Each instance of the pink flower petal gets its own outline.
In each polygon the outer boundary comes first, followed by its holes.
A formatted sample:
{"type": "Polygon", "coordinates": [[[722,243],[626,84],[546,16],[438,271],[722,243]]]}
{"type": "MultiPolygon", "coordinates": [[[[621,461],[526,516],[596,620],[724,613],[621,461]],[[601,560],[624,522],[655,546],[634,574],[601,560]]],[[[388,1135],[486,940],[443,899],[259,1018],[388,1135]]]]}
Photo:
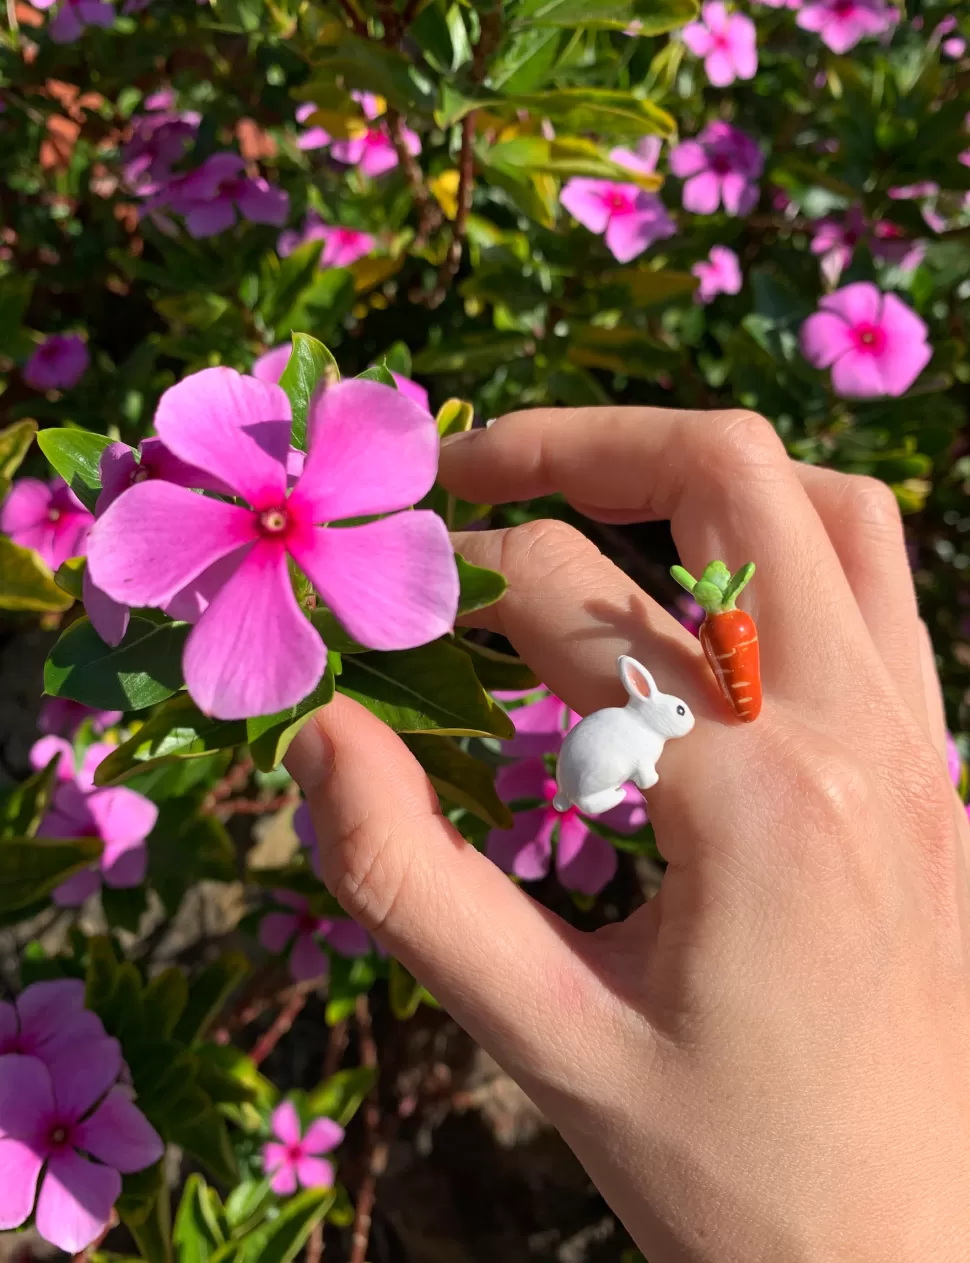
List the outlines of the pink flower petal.
{"type": "Polygon", "coordinates": [[[292,348],[292,343],[285,343],[266,352],[260,356],[254,361],[251,372],[258,380],[272,384],[277,384],[288,362],[292,348]]]}
{"type": "Polygon", "coordinates": [[[811,365],[817,368],[827,368],[838,358],[854,348],[854,344],[849,324],[839,316],[830,312],[822,311],[815,313],[804,322],[800,331],[800,342],[802,353],[811,365]]]}
{"type": "Polygon", "coordinates": [[[729,51],[724,49],[714,48],[705,59],[705,71],[709,81],[713,86],[720,87],[727,86],[734,82],[736,77],[734,60],[729,51]]]}
{"type": "Polygon", "coordinates": [[[614,876],[618,863],[615,848],[605,839],[590,831],[581,817],[577,815],[565,815],[561,820],[556,855],[556,867],[559,880],[566,888],[588,895],[598,894],[614,876]]]}
{"type": "Polygon", "coordinates": [[[72,1139],[75,1146],[124,1173],[136,1172],[155,1163],[164,1154],[164,1146],[160,1138],[143,1114],[132,1102],[123,1089],[114,1087],[108,1094],[94,1113],[75,1128],[72,1139]]]}
{"type": "Polygon", "coordinates": [[[58,1118],[65,1123],[79,1121],[117,1080],[122,1065],[121,1050],[118,1041],[105,1034],[82,1044],[63,1047],[48,1062],[58,1118]]]}
{"type": "Polygon", "coordinates": [[[373,649],[388,650],[412,648],[434,640],[452,630],[457,611],[459,588],[453,550],[445,523],[432,511],[419,510],[394,515],[362,526],[342,528],[315,528],[310,537],[291,543],[292,554],[351,637],[373,649]]]}
{"type": "Polygon", "coordinates": [[[695,56],[703,58],[707,56],[714,46],[714,41],[711,33],[703,22],[691,22],[682,29],[681,35],[687,47],[695,56]]]}
{"type": "Polygon", "coordinates": [[[36,1224],[39,1234],[50,1243],[71,1254],[81,1251],[95,1240],[109,1221],[112,1210],[121,1193],[121,1178],[117,1170],[87,1160],[70,1150],[62,1148],[50,1158],[37,1203],[36,1224]]]}
{"type": "Polygon", "coordinates": [[[329,1152],[339,1145],[344,1137],[344,1129],[331,1119],[327,1118],[318,1118],[310,1124],[303,1139],[302,1147],[306,1154],[315,1155],[329,1152]]]}
{"type": "Polygon", "coordinates": [[[696,214],[712,214],[716,211],[720,201],[720,183],[716,175],[706,170],[687,179],[683,189],[682,198],[684,208],[696,214]]]}
{"type": "Polygon", "coordinates": [[[292,1146],[298,1144],[301,1138],[301,1129],[298,1115],[294,1104],[288,1100],[284,1100],[273,1112],[271,1119],[272,1132],[285,1144],[292,1146]]]}
{"type": "Polygon", "coordinates": [[[270,1185],[274,1193],[280,1196],[289,1196],[297,1190],[297,1180],[295,1166],[288,1162],[280,1166],[271,1179],[270,1185]]]}
{"type": "Polygon", "coordinates": [[[95,585],[86,567],[82,582],[82,594],[85,612],[98,635],[107,645],[118,646],[126,633],[129,622],[129,607],[116,601],[95,585]]]}
{"type": "Polygon", "coordinates": [[[351,380],[317,393],[310,405],[308,421],[309,450],[302,475],[292,496],[309,507],[314,522],[321,523],[402,509],[417,503],[432,487],[437,472],[438,436],[435,422],[429,412],[397,390],[376,382],[351,380]]]}
{"type": "Polygon", "coordinates": [[[106,868],[115,861],[115,857],[137,844],[141,844],[153,829],[158,817],[158,806],[142,795],[124,786],[97,790],[88,797],[87,806],[98,826],[99,834],[106,846],[102,857],[102,866],[106,868]]]}
{"type": "MultiPolygon", "coordinates": [[[[54,1113],[54,1099],[50,1072],[44,1064],[34,1057],[11,1054],[0,1057],[0,1137],[16,1139],[28,1144],[41,1154],[45,1154],[46,1132],[54,1113]]],[[[0,1180],[0,1208],[5,1184],[0,1180]]]]}
{"type": "Polygon", "coordinates": [[[101,888],[101,880],[100,871],[94,867],[79,872],[56,887],[52,895],[53,902],[59,907],[78,907],[101,888]]]}
{"type": "MultiPolygon", "coordinates": [[[[541,757],[527,757],[499,769],[495,780],[496,791],[502,800],[507,803],[530,799],[543,800],[546,796],[546,790],[551,778],[541,757]]],[[[561,740],[554,749],[558,750],[561,740]]]]}
{"type": "Polygon", "coordinates": [[[29,760],[32,768],[39,770],[47,766],[53,757],[58,757],[56,772],[59,780],[68,781],[74,778],[74,752],[71,743],[61,737],[48,736],[39,739],[30,749],[29,760]]]}
{"type": "Polygon", "coordinates": [[[289,401],[282,388],[224,367],[214,367],[192,374],[162,395],[155,418],[156,431],[170,451],[187,463],[213,472],[257,509],[277,506],[285,495],[285,465],[289,444],[291,413],[289,401]]]}
{"type": "Polygon", "coordinates": [[[137,472],[139,463],[133,450],[126,443],[114,442],[104,449],[99,460],[99,469],[102,488],[96,503],[96,513],[99,517],[112,502],[131,485],[131,478],[137,472]]]}
{"type": "Polygon", "coordinates": [[[0,1232],[17,1228],[24,1224],[33,1210],[38,1179],[45,1157],[19,1139],[5,1138],[0,1135],[0,1232]]]}
{"type": "Polygon", "coordinates": [[[298,982],[325,977],[329,971],[329,962],[325,953],[310,935],[304,935],[297,940],[289,959],[291,977],[298,982]]]}
{"type": "Polygon", "coordinates": [[[881,364],[877,357],[869,353],[852,349],[835,362],[832,369],[832,385],[835,392],[842,397],[857,398],[869,398],[878,397],[888,394],[881,364]]]}
{"type": "Polygon", "coordinates": [[[688,178],[706,170],[708,162],[707,155],[702,145],[697,140],[688,140],[679,144],[670,153],[670,167],[673,174],[680,178],[688,178]]]}
{"type": "Polygon", "coordinates": [[[598,818],[606,825],[622,833],[634,833],[645,825],[648,818],[647,805],[640,791],[630,783],[625,786],[625,801],[603,814],[598,818]]]}
{"type": "Polygon", "coordinates": [[[246,181],[236,200],[240,214],[250,222],[281,227],[286,220],[289,212],[289,195],[283,190],[270,184],[263,177],[246,181]]]}
{"type": "Polygon", "coordinates": [[[509,758],[522,759],[559,752],[565,733],[565,706],[556,696],[549,694],[535,701],[508,712],[517,733],[513,740],[503,745],[502,753],[509,758]]]}
{"type": "Polygon", "coordinates": [[[212,564],[258,537],[253,513],[242,508],[226,504],[159,480],[137,484],[121,495],[94,525],[88,551],[88,565],[94,583],[111,597],[130,606],[161,606],[168,602],[212,564]]]}
{"type": "Polygon", "coordinates": [[[268,1175],[288,1164],[288,1147],[284,1144],[270,1141],[264,1145],[262,1151],[263,1169],[268,1175]]]}
{"type": "Polygon", "coordinates": [[[332,1187],[334,1182],[334,1168],[332,1163],[326,1160],[315,1157],[306,1156],[296,1162],[296,1173],[300,1183],[305,1188],[332,1187]]]}
{"type": "Polygon", "coordinates": [[[608,197],[614,186],[613,182],[582,177],[574,177],[566,182],[560,194],[560,202],[577,221],[592,232],[599,234],[605,232],[610,216],[608,197]]]}
{"type": "Polygon", "coordinates": [[[190,236],[196,239],[200,239],[219,234],[233,227],[237,218],[233,201],[228,198],[219,198],[209,201],[189,202],[180,208],[184,214],[186,229],[190,236]]]}
{"type": "Polygon", "coordinates": [[[17,999],[17,1009],[20,1025],[21,1035],[29,1039],[33,1048],[39,1047],[56,1038],[62,1028],[73,1017],[84,1012],[85,994],[85,985],[80,979],[57,979],[33,983],[22,992],[17,999]]]}
{"type": "Polygon", "coordinates": [[[0,510],[0,531],[15,539],[20,532],[46,524],[51,500],[51,493],[48,485],[40,480],[32,478],[21,478],[15,483],[5,499],[0,510]]]}
{"type": "Polygon", "coordinates": [[[261,919],[259,927],[259,940],[261,944],[267,951],[277,954],[281,953],[297,932],[300,924],[298,917],[289,913],[271,912],[261,919]]]}
{"type": "Polygon", "coordinates": [[[516,814],[512,830],[493,829],[488,835],[486,843],[486,854],[499,868],[524,880],[539,880],[548,874],[551,855],[551,838],[558,816],[551,808],[544,807],[516,814]]]}
{"type": "MultiPolygon", "coordinates": [[[[676,228],[658,199],[652,199],[644,209],[612,217],[606,232],[606,244],[618,262],[625,263],[636,257],[656,241],[674,235],[676,228]]],[[[650,194],[643,194],[643,200],[650,198],[650,194]]]]}
{"type": "Polygon", "coordinates": [[[78,1013],[65,1015],[57,1032],[41,1044],[22,1049],[37,1057],[47,1065],[53,1065],[67,1050],[76,1051],[82,1045],[95,1045],[107,1037],[100,1019],[95,1013],[81,1009],[78,1013]]]}
{"type": "Polygon", "coordinates": [[[183,654],[183,668],[189,693],[204,712],[221,719],[242,719],[276,712],[297,704],[313,690],[326,668],[326,651],[319,636],[299,609],[291,585],[285,549],[276,541],[262,540],[254,546],[231,579],[221,589],[190,634],[183,654]]]}
{"type": "Polygon", "coordinates": [[[197,623],[216,595],[235,573],[248,554],[251,545],[247,543],[217,560],[161,606],[165,613],[175,620],[197,623]]]}
{"type": "Polygon", "coordinates": [[[350,919],[342,919],[334,922],[324,935],[329,946],[341,956],[355,958],[369,954],[371,947],[370,937],[362,927],[350,919]]]}
{"type": "Polygon", "coordinates": [[[862,323],[873,324],[879,322],[883,296],[877,286],[870,282],[855,282],[831,294],[824,296],[818,305],[824,310],[833,312],[840,316],[852,326],[862,323]]]}

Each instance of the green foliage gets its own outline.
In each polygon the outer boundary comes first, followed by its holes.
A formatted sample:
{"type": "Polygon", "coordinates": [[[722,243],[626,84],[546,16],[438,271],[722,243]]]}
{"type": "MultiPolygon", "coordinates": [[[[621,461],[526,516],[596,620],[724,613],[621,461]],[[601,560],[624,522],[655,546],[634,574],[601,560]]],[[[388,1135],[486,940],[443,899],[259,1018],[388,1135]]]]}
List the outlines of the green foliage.
{"type": "Polygon", "coordinates": [[[297,705],[277,714],[248,720],[245,726],[251,754],[255,764],[261,771],[271,771],[280,763],[292,741],[301,728],[313,714],[331,701],[335,690],[335,679],[332,661],[328,661],[328,666],[320,682],[310,695],[297,705]]]}
{"type": "Polygon", "coordinates": [[[313,1116],[325,1116],[331,1118],[345,1129],[377,1081],[377,1070],[371,1067],[360,1066],[352,1069],[339,1071],[325,1081],[308,1096],[307,1111],[313,1116]]]}
{"type": "Polygon", "coordinates": [[[10,488],[14,475],[20,466],[32,443],[37,430],[37,423],[31,419],[25,419],[0,430],[0,503],[4,500],[10,488]]]}
{"type": "Polygon", "coordinates": [[[57,585],[49,568],[33,550],[20,547],[6,536],[0,536],[0,610],[41,613],[63,611],[73,603],[73,598],[57,585]]]}
{"type": "Polygon", "coordinates": [[[78,428],[46,429],[37,433],[37,443],[52,467],[65,481],[85,507],[93,511],[101,486],[99,463],[101,454],[111,441],[108,437],[78,428]]]}
{"type": "Polygon", "coordinates": [[[340,380],[339,370],[331,353],[321,342],[305,333],[294,333],[292,339],[292,351],[279,383],[290,400],[293,422],[292,443],[302,450],[306,449],[307,413],[310,400],[314,392],[321,384],[332,384],[340,380]]]}
{"type": "Polygon", "coordinates": [[[178,695],[162,705],[137,731],[135,735],[114,750],[95,770],[95,783],[99,786],[116,785],[148,771],[183,759],[204,757],[215,751],[242,745],[247,739],[246,724],[242,722],[214,720],[202,714],[187,695],[178,695]]]}
{"type": "Polygon", "coordinates": [[[80,838],[67,841],[33,837],[10,837],[0,842],[0,914],[30,907],[49,894],[59,885],[98,859],[102,850],[102,840],[94,838],[80,838]]]}
{"type": "Polygon", "coordinates": [[[63,697],[99,709],[140,710],[166,699],[183,687],[181,656],[190,626],[154,616],[154,611],[131,616],[125,637],[116,648],[105,645],[86,618],[77,619],[61,636],[48,657],[44,673],[44,689],[49,695],[63,697]]]}

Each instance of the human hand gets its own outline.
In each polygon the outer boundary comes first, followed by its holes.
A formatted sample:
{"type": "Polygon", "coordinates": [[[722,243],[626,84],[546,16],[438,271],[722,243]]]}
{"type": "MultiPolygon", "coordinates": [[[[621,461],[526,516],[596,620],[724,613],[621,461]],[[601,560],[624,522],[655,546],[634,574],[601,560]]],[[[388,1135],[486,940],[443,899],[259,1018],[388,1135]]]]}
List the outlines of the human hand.
{"type": "Polygon", "coordinates": [[[769,424],[750,414],[591,409],[514,413],[443,448],[440,478],[452,493],[475,502],[510,502],[560,491],[583,514],[613,523],[669,518],[683,563],[696,574],[711,557],[759,564],[746,604],[759,626],[765,703],[757,723],[740,725],[726,712],[697,642],[582,535],[557,521],[464,535],[456,542],[463,556],[506,574],[509,592],[473,620],[504,634],[552,691],[581,713],[625,701],[614,666],[621,651],[644,661],[662,689],[686,698],[697,720],[693,734],[667,746],[648,805],[667,869],[659,895],[623,923],[585,936],[541,908],[442,819],[433,788],[402,742],[366,710],[340,695],[293,742],[287,764],[309,798],[329,888],[524,1087],[562,1133],[651,1262],[752,1263],[757,1260],[965,1260],[970,1257],[970,988],[967,818],[946,774],[942,707],[927,637],[918,617],[895,499],[882,484],[792,463],[769,424]]]}

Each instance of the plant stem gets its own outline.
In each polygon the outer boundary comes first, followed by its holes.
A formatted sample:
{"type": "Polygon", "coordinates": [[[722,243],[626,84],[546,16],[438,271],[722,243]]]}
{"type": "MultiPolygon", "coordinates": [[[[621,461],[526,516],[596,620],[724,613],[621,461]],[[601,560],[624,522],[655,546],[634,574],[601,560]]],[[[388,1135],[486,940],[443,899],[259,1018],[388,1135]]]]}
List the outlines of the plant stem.
{"type": "Polygon", "coordinates": [[[339,5],[349,20],[355,33],[363,38],[367,38],[369,33],[366,22],[357,13],[350,0],[338,0],[339,5]]]}
{"type": "Polygon", "coordinates": [[[307,996],[306,992],[297,992],[291,996],[286,1005],[282,1008],[271,1026],[255,1044],[249,1055],[253,1064],[258,1067],[272,1051],[281,1039],[290,1029],[296,1018],[306,1004],[307,996]]]}
{"type": "MultiPolygon", "coordinates": [[[[381,1117],[378,1082],[376,1078],[364,1106],[363,1114],[366,1136],[366,1170],[357,1195],[356,1210],[349,1263],[366,1263],[373,1211],[376,1200],[376,1182],[386,1167],[388,1148],[387,1142],[381,1135],[381,1117]]],[[[355,1014],[358,1030],[361,1066],[377,1068],[378,1062],[368,1001],[365,994],[357,997],[355,1014]]]]}
{"type": "Polygon", "coordinates": [[[462,120],[461,142],[459,156],[459,180],[456,213],[447,253],[439,271],[436,287],[428,299],[428,306],[435,309],[444,299],[451,282],[457,273],[461,262],[467,219],[471,208],[474,185],[474,161],[473,146],[475,119],[475,111],[471,111],[462,120]]]}
{"type": "Polygon", "coordinates": [[[423,171],[413,155],[408,150],[403,130],[403,120],[396,110],[389,107],[386,114],[390,136],[416,206],[418,214],[418,226],[413,246],[418,249],[423,247],[433,232],[440,226],[442,214],[425,181],[423,171]]]}

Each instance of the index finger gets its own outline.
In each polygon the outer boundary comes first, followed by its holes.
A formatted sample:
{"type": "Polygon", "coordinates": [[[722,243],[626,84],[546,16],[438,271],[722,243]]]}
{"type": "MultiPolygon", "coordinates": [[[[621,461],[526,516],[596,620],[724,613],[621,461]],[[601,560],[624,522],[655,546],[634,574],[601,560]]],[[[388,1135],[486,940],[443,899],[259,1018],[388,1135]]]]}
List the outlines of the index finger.
{"type": "Polygon", "coordinates": [[[752,559],[759,571],[743,602],[759,622],[764,681],[776,694],[829,696],[835,679],[853,679],[877,657],[826,530],[794,471],[784,447],[768,421],[744,411],[706,413],[644,408],[537,409],[505,416],[485,430],[473,430],[442,445],[439,479],[451,493],[474,502],[499,503],[561,493],[574,507],[590,517],[611,523],[668,519],[684,566],[697,575],[712,558],[722,558],[733,569],[752,559]]]}

